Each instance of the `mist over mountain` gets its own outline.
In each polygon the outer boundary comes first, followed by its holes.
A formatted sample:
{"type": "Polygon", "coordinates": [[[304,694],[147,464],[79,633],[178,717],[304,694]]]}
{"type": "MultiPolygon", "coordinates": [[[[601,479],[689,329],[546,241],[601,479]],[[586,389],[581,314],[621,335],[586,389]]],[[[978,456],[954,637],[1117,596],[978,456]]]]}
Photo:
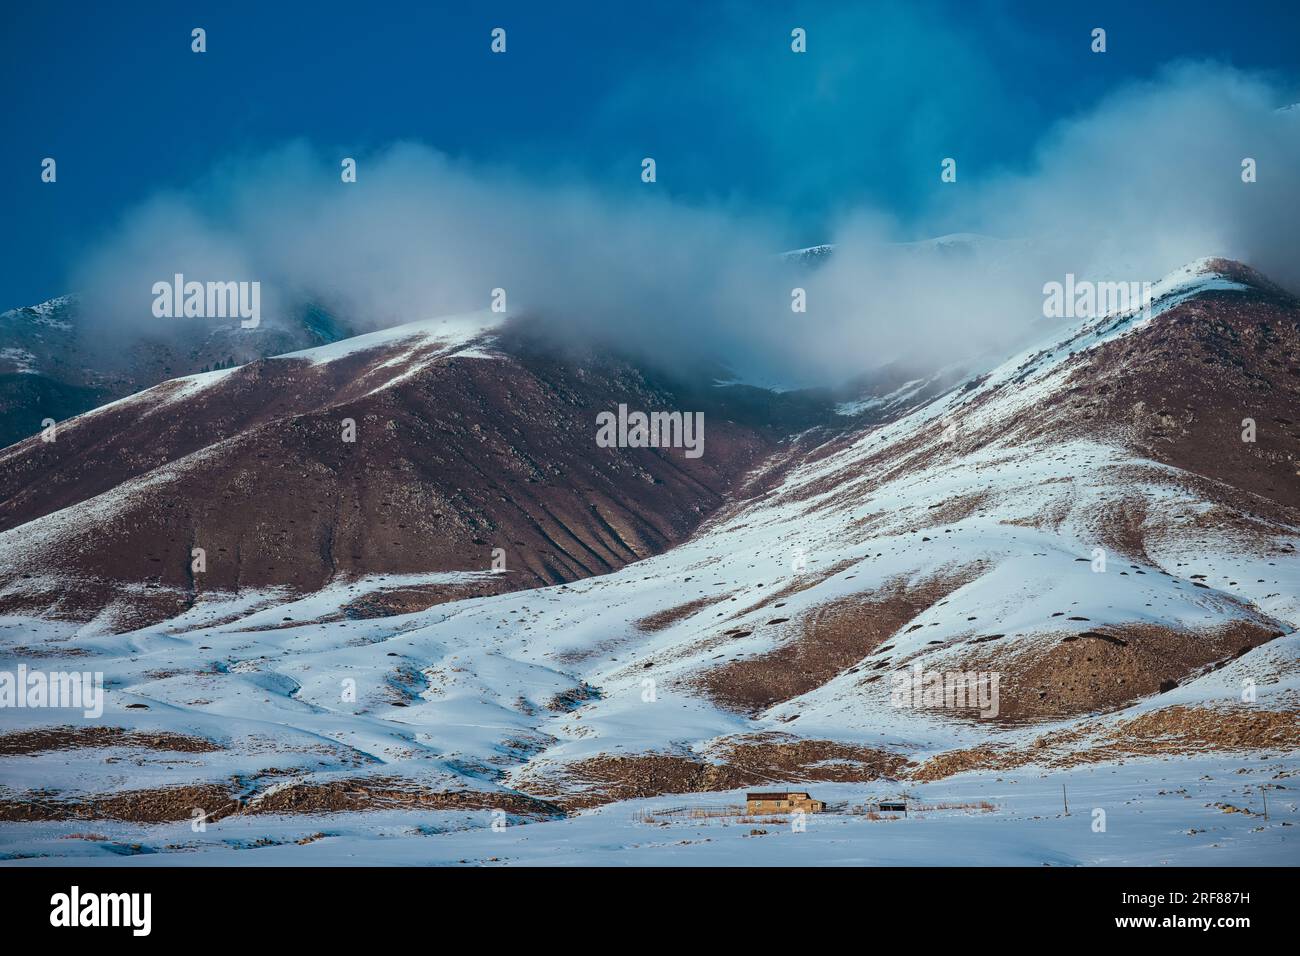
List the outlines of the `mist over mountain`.
{"type": "MultiPolygon", "coordinates": [[[[657,183],[641,183],[639,163],[629,167],[623,188],[591,185],[572,175],[459,160],[416,143],[398,143],[358,156],[357,183],[340,182],[341,154],[300,142],[225,160],[188,191],[160,193],[131,212],[82,258],[69,279],[103,330],[105,347],[161,322],[150,313],[152,283],[181,272],[186,278],[260,280],[269,321],[307,300],[321,303],[358,330],[485,308],[496,289],[505,289],[508,314],[545,321],[572,334],[597,336],[670,365],[686,358],[722,358],[742,376],[790,382],[832,382],[923,350],[936,364],[1016,338],[1042,306],[1042,285],[1068,274],[1101,280],[1148,281],[1208,253],[1247,261],[1292,289],[1300,279],[1300,232],[1291,211],[1300,206],[1300,187],[1281,171],[1300,164],[1300,120],[1279,108],[1283,94],[1264,77],[1220,65],[1185,63],[1111,94],[1091,108],[1046,130],[1030,164],[983,177],[968,173],[956,156],[956,180],[938,188],[963,194],[960,216],[945,199],[904,220],[848,195],[828,237],[836,254],[816,268],[774,255],[790,245],[780,209],[677,198],[670,166],[659,166],[657,183]],[[1012,241],[970,244],[965,256],[908,243],[954,231],[1012,241]],[[791,311],[792,288],[806,289],[806,313],[791,311]],[[1242,160],[1256,161],[1258,181],[1242,182],[1242,160]]],[[[934,156],[932,173],[937,184],[944,155],[934,156]]]]}

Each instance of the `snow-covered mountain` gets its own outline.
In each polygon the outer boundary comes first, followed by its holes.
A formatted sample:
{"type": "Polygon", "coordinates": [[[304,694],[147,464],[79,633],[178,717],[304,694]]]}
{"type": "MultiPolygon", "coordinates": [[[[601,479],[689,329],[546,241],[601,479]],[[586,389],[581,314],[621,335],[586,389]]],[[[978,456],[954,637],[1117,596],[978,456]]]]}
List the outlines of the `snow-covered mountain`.
{"type": "Polygon", "coordinates": [[[177,320],[151,329],[102,329],[79,296],[65,295],[37,305],[0,312],[0,448],[39,432],[46,417],[61,420],[167,380],[192,373],[244,364],[256,359],[338,340],[352,334],[346,325],[319,308],[309,305],[293,315],[273,318],[253,329],[241,329],[238,320],[216,322],[208,320],[177,320]]]}
{"type": "MultiPolygon", "coordinates": [[[[175,379],[58,424],[51,441],[39,434],[0,452],[0,611],[49,614],[120,630],[165,620],[194,606],[204,595],[267,587],[308,594],[338,579],[377,574],[476,572],[491,569],[496,548],[507,554],[509,572],[482,583],[488,591],[557,583],[617,568],[679,542],[708,514],[734,495],[782,441],[821,419],[834,420],[828,401],[667,378],[612,356],[564,354],[523,327],[500,331],[490,313],[418,322],[251,364],[175,379]],[[594,447],[594,416],[622,405],[635,409],[686,409],[707,415],[706,454],[694,458],[681,449],[594,447]],[[194,547],[206,553],[203,574],[191,569],[194,547]]],[[[426,606],[449,595],[433,588],[407,595],[411,606],[426,606]]]]}
{"type": "Polygon", "coordinates": [[[474,318],[420,325],[236,369],[173,381],[64,423],[55,442],[28,439],[1,456],[0,668],[102,669],[110,691],[100,727],[63,727],[45,711],[6,711],[0,742],[0,821],[0,851],[109,859],[120,843],[144,844],[170,862],[216,860],[254,844],[272,848],[265,860],[556,860],[576,851],[635,861],[941,861],[948,852],[984,853],[987,862],[1048,863],[1183,860],[1293,862],[1294,799],[1263,825],[1249,810],[1260,786],[1279,787],[1300,768],[1300,474],[1300,303],[1243,265],[1204,259],[1161,280],[1152,309],[1063,324],[1037,345],[914,402],[904,380],[886,417],[757,393],[658,381],[619,358],[557,355],[474,318]],[[703,808],[742,801],[745,787],[786,785],[846,804],[905,793],[930,808],[929,829],[841,814],[757,839],[703,808]],[[651,408],[706,408],[708,453],[699,462],[656,449],[596,449],[594,414],[627,395],[651,408]],[[918,673],[998,675],[997,702],[981,710],[899,693],[918,673]],[[1121,848],[1053,809],[1063,781],[1080,807],[1105,808],[1130,837],[1121,848]],[[207,579],[186,569],[198,543],[207,542],[207,579]],[[335,439],[343,417],[359,426],[355,447],[335,439]],[[212,816],[203,834],[189,828],[194,807],[212,816]],[[508,572],[490,571],[492,547],[502,547],[508,572]]]}
{"type": "MultiPolygon", "coordinates": [[[[1036,242],[1025,239],[1005,239],[973,233],[952,233],[925,239],[891,244],[889,248],[893,250],[904,250],[923,255],[971,256],[976,255],[1007,256],[1032,247],[1036,242]]],[[[824,243],[808,247],[782,252],[781,257],[785,260],[813,266],[829,261],[836,251],[836,243],[824,243]]]]}

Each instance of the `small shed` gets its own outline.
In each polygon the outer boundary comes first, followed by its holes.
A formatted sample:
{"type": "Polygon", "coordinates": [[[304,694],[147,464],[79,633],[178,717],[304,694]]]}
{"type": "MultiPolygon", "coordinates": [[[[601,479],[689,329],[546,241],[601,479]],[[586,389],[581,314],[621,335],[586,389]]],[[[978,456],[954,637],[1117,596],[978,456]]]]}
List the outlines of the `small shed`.
{"type": "Polygon", "coordinates": [[[814,813],[825,811],[825,802],[812,799],[807,792],[752,792],[746,794],[746,807],[748,815],[756,815],[799,812],[814,813]]]}

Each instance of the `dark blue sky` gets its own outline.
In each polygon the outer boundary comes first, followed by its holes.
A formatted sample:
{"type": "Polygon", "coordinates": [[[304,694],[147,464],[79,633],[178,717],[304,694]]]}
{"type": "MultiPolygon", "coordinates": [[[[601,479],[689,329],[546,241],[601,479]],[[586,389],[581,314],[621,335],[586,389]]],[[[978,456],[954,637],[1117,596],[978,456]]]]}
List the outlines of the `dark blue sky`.
{"type": "Polygon", "coordinates": [[[936,157],[959,156],[965,177],[1023,164],[1050,124],[1089,107],[1110,90],[1180,58],[1209,59],[1273,73],[1293,101],[1300,98],[1300,3],[1286,2],[996,3],[569,3],[313,3],[297,13],[280,3],[50,2],[6,5],[0,16],[0,159],[4,220],[0,235],[0,309],[62,294],[78,257],[134,205],[162,190],[185,188],[224,158],[255,154],[297,138],[353,156],[398,140],[415,140],[470,161],[504,165],[559,182],[579,178],[611,191],[636,188],[641,156],[655,156],[662,189],[685,200],[760,210],[785,222],[791,247],[821,240],[841,207],[866,200],[900,218],[937,204],[936,157]],[[788,33],[797,25],[808,30],[808,54],[790,54],[788,33]],[[1097,25],[1108,29],[1108,53],[1089,52],[1089,32],[1097,25]],[[58,183],[40,183],[40,161],[46,155],[58,159],[58,183]],[[489,30],[508,29],[507,55],[489,53],[489,30]],[[190,30],[199,25],[208,31],[208,53],[190,52],[190,30]]]}

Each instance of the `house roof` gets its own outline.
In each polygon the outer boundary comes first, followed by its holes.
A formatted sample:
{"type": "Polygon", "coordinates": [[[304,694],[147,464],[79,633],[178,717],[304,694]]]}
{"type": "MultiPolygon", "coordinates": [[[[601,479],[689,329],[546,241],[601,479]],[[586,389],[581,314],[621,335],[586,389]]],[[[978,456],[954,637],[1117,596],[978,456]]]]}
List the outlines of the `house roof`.
{"type": "Polygon", "coordinates": [[[791,797],[808,798],[808,793],[800,791],[792,792],[752,792],[746,794],[746,800],[789,800],[791,797]]]}

